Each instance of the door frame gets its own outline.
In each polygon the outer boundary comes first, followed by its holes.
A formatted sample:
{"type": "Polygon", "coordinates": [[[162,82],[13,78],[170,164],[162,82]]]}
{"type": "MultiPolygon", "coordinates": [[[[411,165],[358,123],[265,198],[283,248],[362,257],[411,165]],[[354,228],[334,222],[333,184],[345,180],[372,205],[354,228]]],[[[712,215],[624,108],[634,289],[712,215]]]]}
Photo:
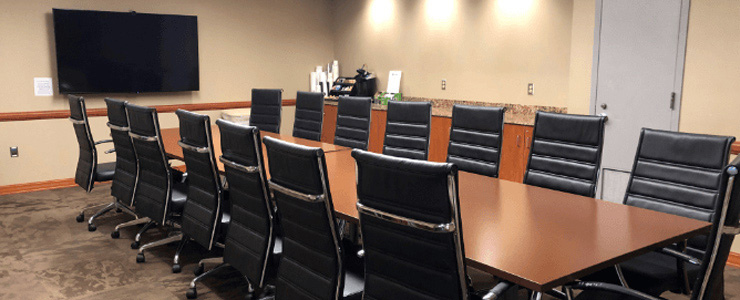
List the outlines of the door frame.
{"type": "MultiPolygon", "coordinates": [[[[684,74],[687,43],[688,26],[690,6],[690,0],[681,0],[681,7],[678,39],[676,65],[676,71],[674,75],[674,92],[676,93],[674,107],[674,111],[671,117],[671,130],[678,131],[679,125],[684,74]]],[[[594,44],[593,49],[593,56],[591,78],[591,87],[589,111],[591,115],[596,115],[596,99],[598,87],[598,75],[601,29],[603,5],[604,0],[596,0],[595,11],[594,44]]],[[[671,99],[666,98],[666,103],[671,99]]]]}
{"type": "MultiPolygon", "coordinates": [[[[674,107],[674,111],[672,114],[670,128],[673,132],[679,130],[680,113],[681,109],[686,53],[690,4],[691,0],[681,0],[681,6],[679,26],[676,65],[676,71],[674,75],[674,93],[676,93],[674,107]]],[[[600,45],[600,40],[602,19],[603,5],[604,0],[595,0],[595,18],[593,46],[591,81],[591,87],[589,113],[596,116],[596,108],[597,104],[596,99],[598,87],[598,76],[600,45]]],[[[598,199],[603,199],[603,190],[604,168],[602,167],[598,170],[597,191],[596,195],[598,199]]],[[[631,170],[626,171],[631,173],[631,170]]]]}

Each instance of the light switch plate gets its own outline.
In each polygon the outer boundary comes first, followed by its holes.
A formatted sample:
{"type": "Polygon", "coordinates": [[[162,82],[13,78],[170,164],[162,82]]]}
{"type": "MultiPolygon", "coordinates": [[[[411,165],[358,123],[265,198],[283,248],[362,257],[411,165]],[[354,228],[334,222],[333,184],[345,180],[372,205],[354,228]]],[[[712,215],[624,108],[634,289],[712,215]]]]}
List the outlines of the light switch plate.
{"type": "Polygon", "coordinates": [[[13,157],[17,157],[19,156],[18,151],[18,147],[16,146],[12,147],[10,147],[10,156],[13,157]]]}
{"type": "Polygon", "coordinates": [[[534,90],[533,83],[529,83],[528,86],[528,87],[527,91],[528,95],[532,95],[534,94],[534,90]]]}
{"type": "Polygon", "coordinates": [[[444,90],[446,90],[446,79],[442,79],[441,85],[441,89],[444,90]]]}

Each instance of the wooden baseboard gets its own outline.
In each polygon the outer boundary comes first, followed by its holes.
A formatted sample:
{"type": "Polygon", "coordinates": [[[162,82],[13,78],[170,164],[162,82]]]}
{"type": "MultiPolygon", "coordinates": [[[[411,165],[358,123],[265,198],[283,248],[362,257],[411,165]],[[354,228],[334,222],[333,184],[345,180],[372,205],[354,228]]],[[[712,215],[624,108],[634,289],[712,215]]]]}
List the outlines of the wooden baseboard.
{"type": "Polygon", "coordinates": [[[734,252],[730,252],[727,262],[727,266],[735,267],[736,268],[740,268],[740,253],[734,252]]]}
{"type": "Polygon", "coordinates": [[[731,149],[731,153],[735,155],[740,155],[740,142],[736,142],[732,145],[731,149]]]}
{"type": "Polygon", "coordinates": [[[0,195],[4,195],[15,194],[38,191],[48,190],[55,189],[64,188],[76,186],[73,178],[67,178],[65,179],[60,179],[44,181],[18,184],[2,186],[0,186],[0,195]]]}

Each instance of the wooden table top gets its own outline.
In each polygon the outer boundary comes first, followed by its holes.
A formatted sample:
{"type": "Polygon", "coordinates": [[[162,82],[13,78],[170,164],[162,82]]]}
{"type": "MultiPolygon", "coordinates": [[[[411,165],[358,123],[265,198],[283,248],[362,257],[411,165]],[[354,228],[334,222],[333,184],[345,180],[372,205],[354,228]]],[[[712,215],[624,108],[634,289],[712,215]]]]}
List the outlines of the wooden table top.
{"type": "MultiPolygon", "coordinates": [[[[468,265],[483,270],[503,279],[535,291],[543,292],[596,271],[656,249],[709,231],[711,224],[705,222],[644,209],[604,201],[464,172],[459,173],[459,192],[464,246],[468,265]]],[[[330,188],[337,217],[357,223],[355,169],[351,151],[327,151],[326,162],[330,188]]],[[[180,137],[166,134],[164,129],[165,145],[177,143],[166,140],[180,137]]],[[[288,141],[294,138],[276,136],[288,141]]],[[[176,148],[165,146],[168,152],[176,148]]]]}
{"type": "MultiPolygon", "coordinates": [[[[339,151],[348,151],[352,148],[326,143],[300,138],[264,131],[260,131],[261,137],[268,136],[280,139],[288,142],[311,147],[318,147],[323,149],[325,153],[329,153],[339,151]]],[[[180,139],[179,128],[168,128],[166,129],[161,129],[162,139],[166,153],[171,157],[183,160],[183,155],[182,149],[177,143],[180,139]]],[[[219,170],[223,171],[224,169],[223,165],[218,158],[222,152],[221,150],[220,131],[218,126],[214,125],[211,127],[214,150],[219,170]]]]}

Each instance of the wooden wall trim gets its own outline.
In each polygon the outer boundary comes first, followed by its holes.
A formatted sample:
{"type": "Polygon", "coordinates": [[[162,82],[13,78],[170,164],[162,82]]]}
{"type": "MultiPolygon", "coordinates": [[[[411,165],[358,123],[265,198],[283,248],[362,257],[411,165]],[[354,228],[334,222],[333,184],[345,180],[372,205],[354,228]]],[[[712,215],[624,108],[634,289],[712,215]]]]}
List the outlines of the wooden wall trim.
{"type": "Polygon", "coordinates": [[[64,188],[76,186],[73,178],[67,178],[65,179],[60,179],[44,181],[18,184],[2,186],[0,186],[0,195],[6,195],[23,193],[30,192],[64,188]]]}
{"type": "Polygon", "coordinates": [[[731,153],[735,155],[740,155],[740,142],[736,142],[732,145],[731,149],[731,153]]]}
{"type": "MultiPolygon", "coordinates": [[[[218,110],[243,108],[247,108],[251,107],[251,101],[239,101],[235,102],[200,103],[188,104],[160,105],[151,106],[156,108],[158,113],[174,112],[178,109],[183,109],[191,111],[218,110]]],[[[0,122],[24,121],[33,120],[62,119],[69,118],[70,114],[69,110],[49,110],[47,111],[38,111],[18,112],[0,113],[0,122]]],[[[106,116],[107,112],[106,108],[87,109],[88,117],[106,116]]],[[[284,99],[282,102],[283,106],[294,106],[296,102],[295,99],[284,99]]]]}
{"type": "Polygon", "coordinates": [[[730,252],[727,262],[727,266],[735,267],[736,268],[740,268],[740,253],[734,252],[730,252]]]}

